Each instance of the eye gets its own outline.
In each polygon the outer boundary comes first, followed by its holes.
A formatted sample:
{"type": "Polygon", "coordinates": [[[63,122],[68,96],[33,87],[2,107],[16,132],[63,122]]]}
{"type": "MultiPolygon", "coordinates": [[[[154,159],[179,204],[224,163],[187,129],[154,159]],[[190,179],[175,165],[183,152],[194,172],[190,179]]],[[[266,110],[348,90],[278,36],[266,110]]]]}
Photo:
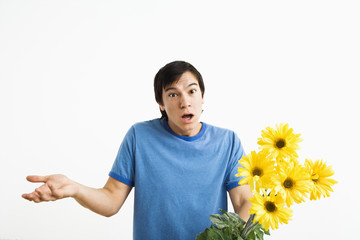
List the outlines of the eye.
{"type": "Polygon", "coordinates": [[[170,92],[169,97],[173,98],[177,96],[177,94],[175,93],[171,93],[170,92]]]}
{"type": "Polygon", "coordinates": [[[197,90],[196,89],[192,89],[191,91],[190,89],[190,93],[194,94],[194,92],[195,94],[197,90]]]}

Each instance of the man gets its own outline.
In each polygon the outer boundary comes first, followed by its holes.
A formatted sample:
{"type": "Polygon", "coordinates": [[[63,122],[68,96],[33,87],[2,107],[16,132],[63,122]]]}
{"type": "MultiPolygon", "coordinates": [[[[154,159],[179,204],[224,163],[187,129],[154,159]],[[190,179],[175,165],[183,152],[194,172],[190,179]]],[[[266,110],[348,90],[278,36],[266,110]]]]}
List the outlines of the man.
{"type": "Polygon", "coordinates": [[[200,118],[204,101],[204,84],[201,75],[191,64],[181,61],[175,61],[166,65],[156,74],[154,82],[155,97],[162,114],[161,118],[135,124],[128,131],[119,149],[118,154],[109,175],[109,179],[103,188],[99,189],[90,188],[75,182],[62,175],[38,176],[27,176],[29,182],[41,182],[45,183],[30,194],[23,194],[24,198],[34,202],[53,201],[67,197],[72,197],[83,206],[97,213],[109,217],[117,213],[123,204],[132,188],[135,187],[134,222],[134,231],[133,235],[135,240],[169,240],[192,240],[206,228],[210,226],[209,215],[219,213],[219,209],[227,210],[227,191],[228,191],[235,211],[245,220],[249,218],[248,211],[251,204],[248,199],[252,195],[248,185],[240,186],[235,175],[239,166],[238,161],[244,153],[240,140],[233,131],[216,127],[200,122],[200,118]]]}

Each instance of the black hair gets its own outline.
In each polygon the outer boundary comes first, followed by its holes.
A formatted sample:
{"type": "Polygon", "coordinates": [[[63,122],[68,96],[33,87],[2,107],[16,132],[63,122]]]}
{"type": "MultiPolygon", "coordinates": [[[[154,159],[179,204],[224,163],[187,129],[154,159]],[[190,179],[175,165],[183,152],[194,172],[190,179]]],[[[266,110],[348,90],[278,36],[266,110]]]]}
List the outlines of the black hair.
{"type": "MultiPolygon", "coordinates": [[[[156,103],[163,104],[162,94],[164,89],[175,82],[180,78],[182,74],[188,71],[192,73],[197,78],[199,86],[201,90],[202,96],[204,96],[205,88],[203,80],[201,75],[195,67],[189,63],[184,61],[174,61],[167,64],[159,70],[155,76],[154,81],[154,88],[156,103]]],[[[161,119],[168,119],[166,112],[160,109],[161,115],[161,119]]]]}

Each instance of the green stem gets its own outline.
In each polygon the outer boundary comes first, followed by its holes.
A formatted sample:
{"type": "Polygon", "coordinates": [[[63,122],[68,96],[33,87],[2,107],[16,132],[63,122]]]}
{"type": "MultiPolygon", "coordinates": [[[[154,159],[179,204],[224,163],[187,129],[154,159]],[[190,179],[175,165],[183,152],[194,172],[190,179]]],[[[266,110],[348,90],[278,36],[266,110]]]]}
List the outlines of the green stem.
{"type": "Polygon", "coordinates": [[[258,225],[258,223],[253,223],[254,217],[255,219],[255,214],[251,214],[247,222],[246,223],[245,227],[241,235],[241,236],[244,240],[246,239],[248,234],[254,227],[258,225]]]}
{"type": "Polygon", "coordinates": [[[257,221],[256,223],[252,224],[245,233],[244,236],[246,237],[244,238],[245,240],[250,231],[258,225],[257,221]]]}

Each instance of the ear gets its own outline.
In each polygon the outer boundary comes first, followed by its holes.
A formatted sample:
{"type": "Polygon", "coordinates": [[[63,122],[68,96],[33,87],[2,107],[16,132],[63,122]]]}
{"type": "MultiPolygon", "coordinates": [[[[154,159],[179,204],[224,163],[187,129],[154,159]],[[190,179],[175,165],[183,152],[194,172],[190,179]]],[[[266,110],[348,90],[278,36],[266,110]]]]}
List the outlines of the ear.
{"type": "Polygon", "coordinates": [[[161,111],[165,111],[165,106],[158,102],[158,104],[160,108],[161,111]]]}

